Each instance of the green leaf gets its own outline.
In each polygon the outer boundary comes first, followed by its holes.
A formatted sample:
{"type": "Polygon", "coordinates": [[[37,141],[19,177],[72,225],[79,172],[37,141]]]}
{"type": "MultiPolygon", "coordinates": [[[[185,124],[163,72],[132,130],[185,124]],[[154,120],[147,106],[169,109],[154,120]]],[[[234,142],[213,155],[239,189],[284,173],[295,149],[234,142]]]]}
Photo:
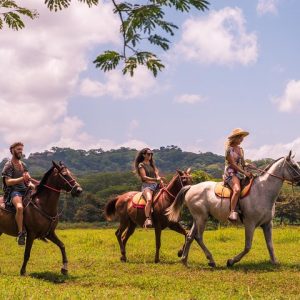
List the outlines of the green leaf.
{"type": "MultiPolygon", "coordinates": [[[[70,6],[71,2],[71,0],[45,0],[45,3],[50,10],[52,11],[52,10],[56,11],[61,10],[70,6]]],[[[79,0],[77,1],[85,3],[90,7],[94,5],[98,5],[99,1],[100,0],[79,0]]]]}
{"type": "Polygon", "coordinates": [[[95,59],[93,63],[95,63],[97,69],[98,68],[99,68],[105,72],[116,68],[123,56],[118,53],[119,52],[111,51],[105,51],[104,53],[100,55],[95,59]]]}
{"type": "Polygon", "coordinates": [[[3,13],[4,18],[4,22],[11,28],[14,30],[18,30],[24,28],[25,26],[25,25],[18,14],[13,12],[3,13]]]}

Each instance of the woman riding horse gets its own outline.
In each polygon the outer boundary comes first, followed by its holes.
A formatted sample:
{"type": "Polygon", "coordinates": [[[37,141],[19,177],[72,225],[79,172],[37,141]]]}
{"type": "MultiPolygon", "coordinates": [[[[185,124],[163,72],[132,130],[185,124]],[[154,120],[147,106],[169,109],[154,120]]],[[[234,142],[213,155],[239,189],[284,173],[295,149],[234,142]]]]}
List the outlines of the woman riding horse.
{"type": "Polygon", "coordinates": [[[225,160],[225,168],[223,177],[224,183],[230,187],[233,191],[231,199],[231,211],[228,219],[233,222],[237,221],[238,217],[238,213],[236,211],[236,206],[240,195],[241,189],[240,181],[245,177],[251,178],[252,174],[246,170],[246,164],[244,158],[244,151],[240,146],[245,136],[249,135],[249,133],[239,128],[233,130],[231,134],[229,135],[226,143],[225,160]]]}
{"type": "Polygon", "coordinates": [[[159,184],[163,184],[163,178],[159,176],[159,172],[155,165],[153,158],[153,153],[150,148],[145,148],[138,152],[135,160],[134,165],[136,173],[138,174],[142,182],[142,189],[143,195],[146,201],[145,212],[146,219],[144,225],[145,228],[152,228],[151,210],[153,194],[159,187],[159,184]]]}

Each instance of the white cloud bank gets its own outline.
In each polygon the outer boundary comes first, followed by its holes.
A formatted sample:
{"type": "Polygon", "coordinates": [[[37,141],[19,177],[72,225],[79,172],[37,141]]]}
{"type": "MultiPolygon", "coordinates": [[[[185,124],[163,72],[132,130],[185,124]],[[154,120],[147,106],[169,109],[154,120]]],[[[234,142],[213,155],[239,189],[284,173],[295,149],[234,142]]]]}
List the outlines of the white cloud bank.
{"type": "Polygon", "coordinates": [[[272,99],[275,104],[277,105],[279,110],[283,112],[300,112],[300,80],[290,80],[287,84],[284,91],[282,96],[275,98],[272,99]]]}
{"type": "MultiPolygon", "coordinates": [[[[1,30],[0,41],[0,64],[1,68],[0,85],[0,143],[7,146],[16,140],[22,140],[26,146],[26,152],[37,151],[47,149],[52,146],[70,147],[87,149],[97,147],[108,149],[121,146],[140,147],[146,143],[131,138],[119,144],[109,140],[97,140],[84,132],[84,124],[78,117],[69,115],[68,106],[71,96],[75,93],[78,86],[80,73],[86,70],[90,59],[88,55],[91,49],[102,44],[112,43],[116,44],[120,43],[118,18],[112,13],[112,5],[103,3],[99,6],[91,8],[76,1],[67,9],[56,13],[50,12],[42,2],[28,0],[26,6],[38,9],[40,17],[34,21],[26,20],[26,29],[17,32],[7,29],[1,30]]],[[[102,87],[105,94],[110,94],[117,97],[125,93],[132,98],[154,84],[142,70],[139,75],[143,82],[139,86],[135,86],[136,81],[127,78],[123,83],[124,76],[115,72],[107,75],[108,80],[102,87]]],[[[91,84],[85,88],[91,93],[100,93],[98,87],[91,84]]],[[[9,154],[6,149],[0,149],[0,156],[3,157],[9,154]]]]}
{"type": "Polygon", "coordinates": [[[227,7],[218,11],[211,11],[208,16],[188,19],[183,25],[182,35],[181,39],[173,51],[173,55],[180,57],[180,59],[185,59],[191,61],[195,61],[202,64],[207,64],[230,65],[235,64],[248,65],[256,62],[258,55],[258,48],[257,37],[255,33],[248,33],[246,27],[246,21],[241,9],[235,8],[227,7]]]}

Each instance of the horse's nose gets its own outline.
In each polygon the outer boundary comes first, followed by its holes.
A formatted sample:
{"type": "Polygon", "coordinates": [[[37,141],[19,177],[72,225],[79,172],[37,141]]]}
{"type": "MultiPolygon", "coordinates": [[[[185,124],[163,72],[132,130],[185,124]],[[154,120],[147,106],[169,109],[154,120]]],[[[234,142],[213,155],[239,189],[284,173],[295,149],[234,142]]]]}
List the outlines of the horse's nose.
{"type": "Polygon", "coordinates": [[[76,194],[79,196],[83,191],[83,190],[79,185],[76,190],[76,194]]]}

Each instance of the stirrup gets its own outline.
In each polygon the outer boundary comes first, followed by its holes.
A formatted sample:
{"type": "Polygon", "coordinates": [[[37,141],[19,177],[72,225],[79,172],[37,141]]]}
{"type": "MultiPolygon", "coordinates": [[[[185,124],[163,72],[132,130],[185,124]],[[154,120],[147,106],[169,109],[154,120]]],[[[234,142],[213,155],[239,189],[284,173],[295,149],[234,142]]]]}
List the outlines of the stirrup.
{"type": "Polygon", "coordinates": [[[146,228],[152,228],[153,224],[152,223],[151,217],[147,217],[144,223],[143,227],[146,228]]]}
{"type": "Polygon", "coordinates": [[[17,237],[17,239],[18,245],[23,246],[25,245],[26,239],[26,232],[24,231],[22,232],[20,232],[17,237]]]}

